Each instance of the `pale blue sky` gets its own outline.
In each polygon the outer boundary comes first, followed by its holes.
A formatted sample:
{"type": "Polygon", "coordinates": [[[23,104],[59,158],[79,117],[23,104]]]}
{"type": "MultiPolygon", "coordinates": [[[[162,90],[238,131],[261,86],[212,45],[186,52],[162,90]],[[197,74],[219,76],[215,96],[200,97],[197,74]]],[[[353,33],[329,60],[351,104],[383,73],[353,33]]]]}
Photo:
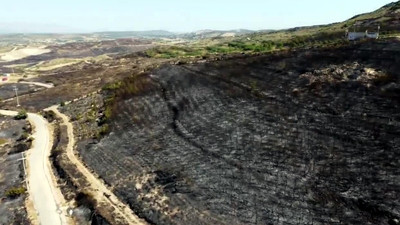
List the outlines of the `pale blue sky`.
{"type": "Polygon", "coordinates": [[[357,14],[372,11],[395,0],[259,0],[0,0],[0,30],[19,30],[23,32],[82,32],[105,31],[150,30],[160,29],[184,32],[205,29],[236,29],[240,28],[249,29],[278,29],[299,26],[322,24],[343,21],[357,14]]]}

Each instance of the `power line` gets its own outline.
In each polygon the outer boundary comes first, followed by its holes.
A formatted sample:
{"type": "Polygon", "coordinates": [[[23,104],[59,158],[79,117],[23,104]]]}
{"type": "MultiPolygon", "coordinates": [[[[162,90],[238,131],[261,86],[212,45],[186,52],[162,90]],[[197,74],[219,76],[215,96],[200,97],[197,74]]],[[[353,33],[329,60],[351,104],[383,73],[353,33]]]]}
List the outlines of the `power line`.
{"type": "Polygon", "coordinates": [[[15,85],[13,88],[14,92],[15,91],[17,103],[17,107],[21,106],[20,105],[19,102],[18,93],[18,89],[15,85]]]}

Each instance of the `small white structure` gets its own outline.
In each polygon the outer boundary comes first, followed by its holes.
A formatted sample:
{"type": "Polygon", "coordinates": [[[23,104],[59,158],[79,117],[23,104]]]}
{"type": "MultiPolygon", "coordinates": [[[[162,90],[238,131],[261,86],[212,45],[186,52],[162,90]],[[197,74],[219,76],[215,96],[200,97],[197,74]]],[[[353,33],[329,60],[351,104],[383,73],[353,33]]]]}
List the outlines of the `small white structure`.
{"type": "Polygon", "coordinates": [[[365,38],[366,34],[365,32],[349,32],[347,36],[348,40],[351,41],[352,41],[365,38]]]}
{"type": "Polygon", "coordinates": [[[374,39],[378,39],[379,37],[379,32],[366,32],[366,38],[374,39]]]}
{"type": "Polygon", "coordinates": [[[347,37],[349,41],[352,41],[362,39],[378,39],[379,37],[380,26],[378,26],[378,31],[376,32],[368,32],[368,30],[367,30],[364,32],[347,32],[347,37]]]}

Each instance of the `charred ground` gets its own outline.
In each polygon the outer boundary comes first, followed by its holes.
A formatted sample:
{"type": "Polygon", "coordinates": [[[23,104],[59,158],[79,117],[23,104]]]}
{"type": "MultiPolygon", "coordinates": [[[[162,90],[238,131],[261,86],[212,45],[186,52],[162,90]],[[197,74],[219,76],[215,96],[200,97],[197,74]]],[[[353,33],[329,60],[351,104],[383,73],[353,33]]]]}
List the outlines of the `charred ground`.
{"type": "Polygon", "coordinates": [[[23,164],[21,160],[22,156],[21,152],[25,151],[29,149],[30,143],[28,140],[31,130],[29,123],[24,120],[15,120],[11,117],[0,116],[0,224],[30,224],[25,207],[25,199],[26,197],[25,192],[26,188],[24,180],[25,178],[23,164]]]}
{"type": "Polygon", "coordinates": [[[79,137],[78,150],[86,164],[110,185],[118,196],[125,201],[142,217],[155,224],[396,224],[400,216],[399,139],[400,135],[399,84],[399,59],[400,43],[396,40],[365,43],[334,49],[304,50],[186,65],[166,65],[146,74],[127,79],[128,87],[125,92],[120,89],[114,95],[107,91],[102,95],[81,100],[63,108],[75,121],[76,132],[79,137]],[[87,130],[96,130],[99,122],[106,115],[107,130],[95,138],[87,130]]]}

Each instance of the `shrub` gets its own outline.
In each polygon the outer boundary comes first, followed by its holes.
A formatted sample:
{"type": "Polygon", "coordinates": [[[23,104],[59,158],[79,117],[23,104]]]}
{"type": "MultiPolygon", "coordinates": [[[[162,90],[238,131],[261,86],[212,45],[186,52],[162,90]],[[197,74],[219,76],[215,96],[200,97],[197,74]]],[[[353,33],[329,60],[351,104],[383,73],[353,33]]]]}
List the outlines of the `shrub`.
{"type": "Polygon", "coordinates": [[[114,83],[110,83],[103,86],[102,89],[103,91],[110,90],[115,90],[120,88],[122,83],[120,82],[116,82],[114,83]]]}
{"type": "Polygon", "coordinates": [[[61,107],[65,106],[65,102],[63,100],[60,104],[61,107]]]}
{"type": "Polygon", "coordinates": [[[11,198],[16,198],[25,193],[26,191],[27,190],[23,187],[15,187],[8,189],[5,193],[6,197],[11,198]]]}
{"type": "Polygon", "coordinates": [[[108,124],[104,124],[104,125],[100,127],[97,133],[95,138],[99,140],[109,133],[110,132],[110,128],[108,124]]]}
{"type": "Polygon", "coordinates": [[[17,120],[22,120],[27,118],[28,115],[27,114],[26,110],[22,110],[18,112],[18,114],[13,118],[17,120]]]}
{"type": "Polygon", "coordinates": [[[54,121],[56,119],[56,115],[55,115],[54,111],[44,111],[43,113],[43,117],[49,121],[50,123],[54,121]]]}
{"type": "Polygon", "coordinates": [[[21,136],[16,140],[19,141],[23,141],[28,139],[29,137],[29,133],[25,131],[21,134],[21,136]]]}

